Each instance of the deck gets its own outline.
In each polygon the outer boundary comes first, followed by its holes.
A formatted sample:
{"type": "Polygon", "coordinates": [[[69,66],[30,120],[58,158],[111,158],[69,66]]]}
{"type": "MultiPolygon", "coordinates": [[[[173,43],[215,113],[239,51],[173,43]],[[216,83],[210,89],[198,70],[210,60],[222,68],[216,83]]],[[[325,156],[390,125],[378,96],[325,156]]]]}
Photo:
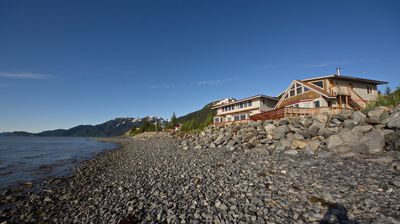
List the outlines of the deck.
{"type": "Polygon", "coordinates": [[[308,108],[307,108],[285,107],[265,112],[250,116],[250,120],[256,121],[259,120],[273,120],[280,119],[286,117],[293,117],[305,115],[316,115],[322,113],[327,112],[330,114],[336,114],[341,112],[345,110],[350,110],[352,109],[344,108],[330,107],[308,108]]]}
{"type": "Polygon", "coordinates": [[[212,123],[212,125],[217,126],[223,126],[228,125],[234,123],[247,123],[251,121],[250,119],[244,119],[246,120],[231,121],[227,121],[215,123],[212,123]]]}

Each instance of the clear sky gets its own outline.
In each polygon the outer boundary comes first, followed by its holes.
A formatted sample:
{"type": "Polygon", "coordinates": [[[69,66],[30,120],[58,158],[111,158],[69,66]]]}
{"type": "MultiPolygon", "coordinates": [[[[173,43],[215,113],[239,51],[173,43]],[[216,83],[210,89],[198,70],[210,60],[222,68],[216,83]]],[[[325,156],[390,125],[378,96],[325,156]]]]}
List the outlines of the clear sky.
{"type": "Polygon", "coordinates": [[[285,89],[292,79],[298,79],[335,73],[335,67],[341,66],[342,74],[389,81],[392,88],[400,84],[400,1],[247,1],[193,0],[91,1],[14,0],[0,2],[0,132],[22,130],[37,132],[49,129],[68,128],[81,124],[97,124],[118,117],[139,117],[154,115],[169,118],[174,111],[180,116],[198,109],[216,99],[228,97],[240,98],[259,94],[276,95],[285,89]]]}

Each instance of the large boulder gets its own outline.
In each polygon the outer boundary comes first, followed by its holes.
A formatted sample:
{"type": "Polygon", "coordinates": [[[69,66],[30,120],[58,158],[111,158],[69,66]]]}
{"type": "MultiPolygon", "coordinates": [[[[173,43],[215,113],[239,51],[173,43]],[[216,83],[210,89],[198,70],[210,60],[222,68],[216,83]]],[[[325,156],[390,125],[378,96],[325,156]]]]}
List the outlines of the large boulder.
{"type": "Polygon", "coordinates": [[[320,141],[315,139],[316,140],[313,140],[309,141],[304,150],[306,153],[311,154],[315,154],[317,152],[321,145],[321,142],[320,141]]]}
{"type": "Polygon", "coordinates": [[[332,118],[339,119],[337,120],[343,121],[347,119],[350,119],[352,117],[353,111],[351,110],[345,110],[341,111],[341,112],[337,114],[332,116],[332,118]]]}
{"type": "Polygon", "coordinates": [[[357,122],[351,119],[347,119],[343,121],[343,127],[346,129],[351,129],[357,125],[357,122]]]}
{"type": "Polygon", "coordinates": [[[327,148],[331,151],[337,153],[350,152],[348,151],[370,154],[375,154],[383,152],[384,147],[385,145],[385,141],[384,134],[381,130],[377,129],[372,129],[371,131],[371,126],[357,126],[350,130],[343,130],[340,134],[333,135],[328,138],[328,144],[327,148]]]}
{"type": "Polygon", "coordinates": [[[317,119],[320,123],[324,124],[328,123],[329,119],[330,121],[330,117],[329,113],[324,113],[316,115],[316,121],[317,119]]]}
{"type": "Polygon", "coordinates": [[[394,131],[389,129],[385,129],[387,130],[384,130],[385,142],[386,145],[389,150],[393,150],[400,151],[400,131],[394,131]]]}
{"type": "Polygon", "coordinates": [[[312,120],[307,117],[303,117],[305,118],[302,118],[300,122],[303,126],[307,128],[311,126],[313,122],[312,120]]]}
{"type": "Polygon", "coordinates": [[[331,150],[332,149],[336,148],[344,144],[344,141],[343,140],[339,134],[335,134],[337,135],[333,135],[328,138],[328,144],[327,148],[331,150]]]}
{"type": "Polygon", "coordinates": [[[354,132],[365,133],[371,131],[373,127],[372,125],[358,125],[360,126],[355,126],[353,129],[354,132]]]}
{"type": "Polygon", "coordinates": [[[394,112],[396,113],[392,113],[388,118],[388,121],[387,126],[390,128],[396,128],[400,129],[400,112],[394,112]]]}
{"type": "Polygon", "coordinates": [[[374,109],[369,111],[367,114],[369,118],[378,120],[382,114],[385,110],[385,108],[383,107],[376,107],[378,108],[374,108],[374,109]]]}
{"type": "Polygon", "coordinates": [[[318,132],[323,129],[325,128],[325,124],[321,123],[318,121],[314,121],[312,125],[309,128],[309,129],[311,136],[315,136],[318,135],[318,132]]]}
{"type": "Polygon", "coordinates": [[[383,107],[378,107],[372,110],[367,113],[368,114],[368,118],[366,120],[367,123],[374,124],[378,124],[387,123],[388,119],[388,114],[389,116],[388,109],[389,108],[383,107]]]}
{"type": "Polygon", "coordinates": [[[360,139],[360,143],[364,145],[367,149],[367,153],[370,154],[375,154],[383,152],[385,144],[385,141],[384,134],[381,130],[377,129],[373,129],[373,130],[367,133],[360,139]]]}
{"type": "Polygon", "coordinates": [[[248,132],[244,134],[243,141],[246,142],[250,141],[250,140],[256,136],[256,134],[255,133],[251,131],[252,132],[248,132]]]}
{"type": "Polygon", "coordinates": [[[288,133],[289,129],[288,129],[287,125],[282,125],[278,127],[277,127],[272,131],[272,135],[275,140],[281,139],[285,137],[286,133],[288,133]]]}
{"type": "Polygon", "coordinates": [[[292,148],[296,149],[300,149],[302,150],[306,148],[306,147],[309,143],[309,141],[307,140],[302,140],[297,139],[293,140],[291,145],[292,147],[292,148]]]}
{"type": "Polygon", "coordinates": [[[352,115],[351,118],[357,125],[359,124],[363,124],[365,123],[366,115],[359,111],[355,111],[352,115]]]}
{"type": "Polygon", "coordinates": [[[270,124],[266,124],[264,127],[265,132],[266,131],[268,135],[272,135],[273,131],[276,127],[275,125],[268,123],[270,124]]]}
{"type": "Polygon", "coordinates": [[[224,139],[225,135],[222,133],[220,134],[219,134],[217,138],[214,142],[214,144],[219,145],[224,141],[224,139]]]}

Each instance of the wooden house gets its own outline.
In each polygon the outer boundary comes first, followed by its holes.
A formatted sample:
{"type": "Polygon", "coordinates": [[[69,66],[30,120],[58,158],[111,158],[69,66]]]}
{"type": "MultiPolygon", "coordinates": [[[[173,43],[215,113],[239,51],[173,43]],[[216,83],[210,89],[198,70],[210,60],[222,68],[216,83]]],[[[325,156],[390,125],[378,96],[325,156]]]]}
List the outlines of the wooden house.
{"type": "Polygon", "coordinates": [[[326,111],[333,114],[345,110],[359,110],[367,107],[368,103],[375,100],[378,95],[377,86],[383,84],[387,84],[387,82],[342,75],[341,76],[339,67],[336,74],[301,80],[293,80],[285,91],[280,95],[280,99],[274,110],[258,114],[251,117],[252,120],[278,119],[288,115],[293,116],[307,114],[317,114],[326,111]]]}

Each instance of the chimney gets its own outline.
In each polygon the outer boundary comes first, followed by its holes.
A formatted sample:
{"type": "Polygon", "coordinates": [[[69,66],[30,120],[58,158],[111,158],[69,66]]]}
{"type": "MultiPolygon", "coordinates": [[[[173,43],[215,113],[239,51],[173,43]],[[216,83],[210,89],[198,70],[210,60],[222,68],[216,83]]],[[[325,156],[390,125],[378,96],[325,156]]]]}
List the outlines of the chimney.
{"type": "Polygon", "coordinates": [[[337,68],[336,69],[336,75],[338,76],[342,75],[340,73],[340,67],[339,67],[337,68]]]}

